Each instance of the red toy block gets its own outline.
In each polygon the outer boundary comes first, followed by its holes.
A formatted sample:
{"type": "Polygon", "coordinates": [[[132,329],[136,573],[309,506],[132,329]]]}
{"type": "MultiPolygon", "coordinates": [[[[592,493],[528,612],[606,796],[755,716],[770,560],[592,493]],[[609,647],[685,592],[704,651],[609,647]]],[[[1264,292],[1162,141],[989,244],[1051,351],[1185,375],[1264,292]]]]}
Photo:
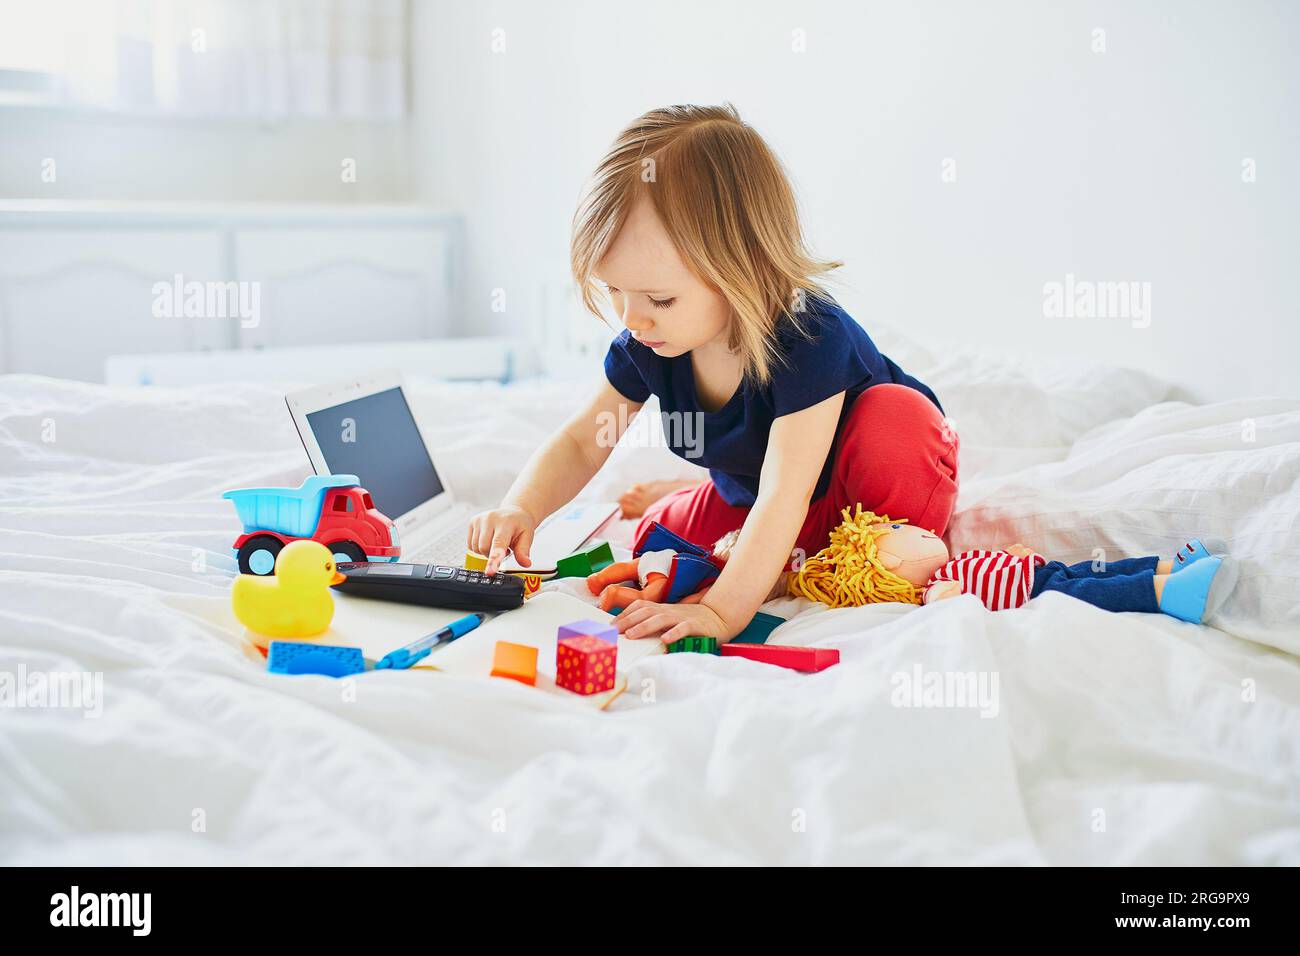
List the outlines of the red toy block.
{"type": "Polygon", "coordinates": [[[721,646],[721,655],[739,657],[805,672],[817,672],[839,663],[840,653],[838,649],[773,645],[762,645],[729,643],[721,646]]]}
{"type": "Polygon", "coordinates": [[[561,639],[557,644],[556,669],[556,685],[585,696],[612,689],[615,682],[615,671],[617,656],[617,646],[597,637],[583,635],[561,639]]]}

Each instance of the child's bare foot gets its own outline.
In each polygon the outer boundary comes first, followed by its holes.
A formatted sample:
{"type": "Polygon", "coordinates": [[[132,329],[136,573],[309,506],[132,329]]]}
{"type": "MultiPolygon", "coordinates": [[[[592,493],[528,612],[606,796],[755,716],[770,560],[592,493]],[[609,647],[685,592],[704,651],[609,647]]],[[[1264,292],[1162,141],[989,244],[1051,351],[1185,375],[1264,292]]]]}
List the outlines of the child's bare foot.
{"type": "Polygon", "coordinates": [[[675,491],[696,486],[702,482],[695,480],[661,480],[635,484],[619,498],[619,502],[623,519],[640,518],[652,504],[675,491]]]}

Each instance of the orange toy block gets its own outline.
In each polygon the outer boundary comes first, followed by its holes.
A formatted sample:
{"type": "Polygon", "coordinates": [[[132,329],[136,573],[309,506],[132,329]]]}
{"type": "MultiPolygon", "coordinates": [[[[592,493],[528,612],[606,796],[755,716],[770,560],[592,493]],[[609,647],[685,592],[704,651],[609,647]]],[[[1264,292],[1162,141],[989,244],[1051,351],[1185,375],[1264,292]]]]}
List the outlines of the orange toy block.
{"type": "Polygon", "coordinates": [[[499,641],[495,644],[491,676],[510,678],[525,684],[536,686],[538,648],[504,641],[499,641]]]}
{"type": "Polygon", "coordinates": [[[614,685],[617,654],[617,645],[591,635],[563,638],[557,645],[556,668],[556,685],[584,696],[612,689],[614,685]]]}

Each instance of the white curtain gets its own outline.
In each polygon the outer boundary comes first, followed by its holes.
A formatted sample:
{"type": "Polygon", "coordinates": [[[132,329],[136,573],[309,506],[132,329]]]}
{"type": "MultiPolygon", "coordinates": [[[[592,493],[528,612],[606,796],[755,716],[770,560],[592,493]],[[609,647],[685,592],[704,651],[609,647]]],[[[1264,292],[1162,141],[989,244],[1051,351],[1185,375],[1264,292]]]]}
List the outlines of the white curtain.
{"type": "MultiPolygon", "coordinates": [[[[204,117],[305,118],[396,120],[405,115],[407,92],[407,0],[24,0],[4,1],[0,29],[9,34],[0,56],[27,61],[26,68],[41,73],[42,82],[26,86],[41,89],[47,102],[80,108],[171,113],[204,117]]],[[[0,62],[0,70],[12,70],[15,64],[0,62]]]]}

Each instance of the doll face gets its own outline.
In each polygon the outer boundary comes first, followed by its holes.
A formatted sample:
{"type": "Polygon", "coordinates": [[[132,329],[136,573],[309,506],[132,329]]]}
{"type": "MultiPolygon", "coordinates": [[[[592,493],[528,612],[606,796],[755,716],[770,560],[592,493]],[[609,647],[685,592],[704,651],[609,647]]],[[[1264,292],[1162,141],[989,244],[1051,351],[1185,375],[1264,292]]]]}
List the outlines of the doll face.
{"type": "Polygon", "coordinates": [[[918,587],[925,585],[933,574],[950,559],[948,549],[940,537],[927,530],[907,524],[883,523],[871,526],[889,528],[888,533],[876,539],[878,557],[886,568],[918,587]]]}

